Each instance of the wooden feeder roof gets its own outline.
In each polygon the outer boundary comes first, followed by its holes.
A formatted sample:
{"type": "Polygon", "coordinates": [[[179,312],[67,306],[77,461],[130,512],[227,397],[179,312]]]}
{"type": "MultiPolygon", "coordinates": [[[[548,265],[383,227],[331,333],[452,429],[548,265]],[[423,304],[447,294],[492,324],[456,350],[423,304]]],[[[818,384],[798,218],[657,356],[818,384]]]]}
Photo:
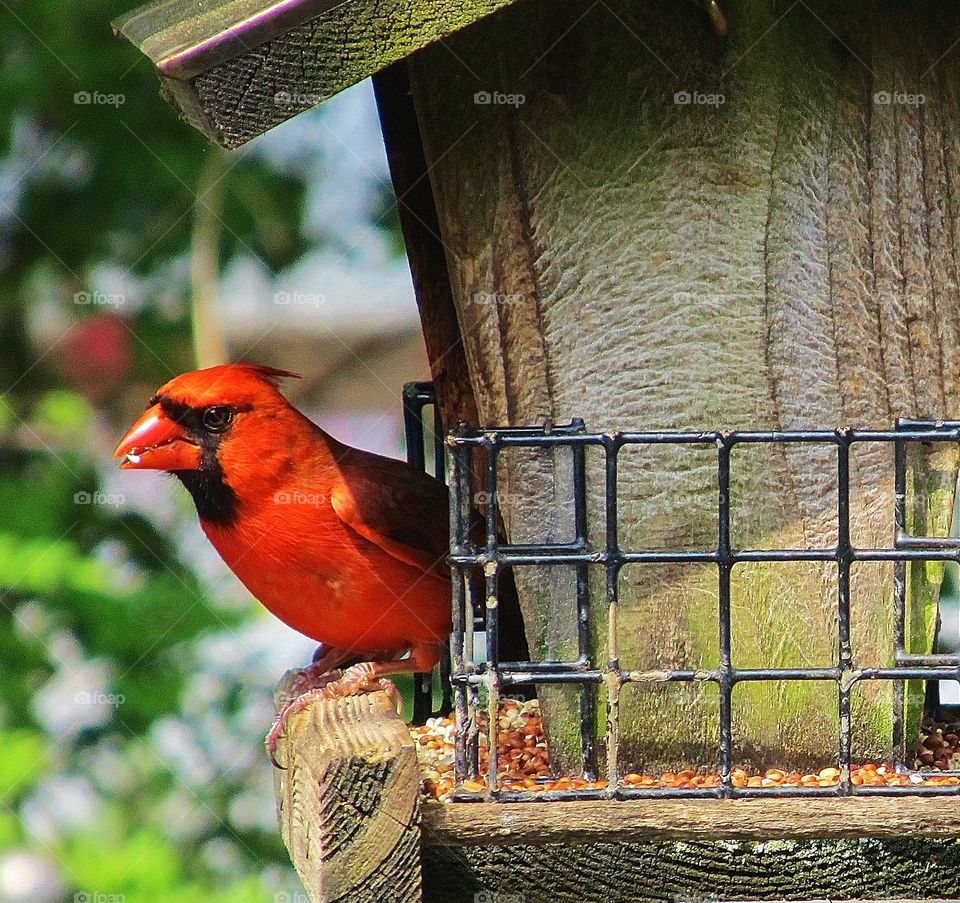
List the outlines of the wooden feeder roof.
{"type": "Polygon", "coordinates": [[[267,0],[161,0],[125,14],[114,23],[115,31],[135,44],[152,61],[161,78],[164,93],[188,121],[221,146],[233,148],[420,49],[516,1],[513,0],[267,0]]]}

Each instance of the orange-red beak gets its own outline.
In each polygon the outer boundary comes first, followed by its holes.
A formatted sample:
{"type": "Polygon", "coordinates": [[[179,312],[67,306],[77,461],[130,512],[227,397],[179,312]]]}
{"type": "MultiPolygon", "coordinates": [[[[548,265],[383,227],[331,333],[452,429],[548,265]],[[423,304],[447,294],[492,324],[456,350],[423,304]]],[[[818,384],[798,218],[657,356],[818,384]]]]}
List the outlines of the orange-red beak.
{"type": "Polygon", "coordinates": [[[159,403],[149,408],[134,424],[119,443],[114,453],[114,458],[122,458],[120,466],[124,469],[149,469],[171,471],[198,470],[200,465],[200,449],[189,437],[182,427],[163,412],[159,403]]]}

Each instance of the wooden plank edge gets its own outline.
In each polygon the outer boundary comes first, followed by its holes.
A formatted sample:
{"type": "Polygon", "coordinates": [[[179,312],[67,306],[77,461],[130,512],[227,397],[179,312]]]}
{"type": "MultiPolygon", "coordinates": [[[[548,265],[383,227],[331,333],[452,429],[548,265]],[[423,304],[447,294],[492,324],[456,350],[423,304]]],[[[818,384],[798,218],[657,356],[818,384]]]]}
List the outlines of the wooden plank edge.
{"type": "MultiPolygon", "coordinates": [[[[112,24],[114,31],[134,43],[154,64],[161,75],[186,80],[239,56],[243,55],[301,25],[336,14],[350,21],[373,17],[379,12],[375,0],[274,0],[225,0],[199,15],[190,1],[170,4],[169,0],[139,7],[115,19],[112,24]]],[[[367,77],[386,65],[499,11],[517,0],[474,0],[470,3],[442,3],[426,21],[431,27],[418,43],[402,45],[386,60],[379,60],[380,46],[372,53],[367,77]]],[[[331,44],[330,51],[336,53],[341,45],[331,44]]]]}
{"type": "Polygon", "coordinates": [[[278,750],[278,761],[286,767],[274,773],[281,838],[312,902],[319,903],[418,903],[421,899],[419,809],[419,778],[415,744],[405,724],[398,717],[392,700],[382,692],[315,701],[303,711],[289,717],[278,750]]]}
{"type": "MultiPolygon", "coordinates": [[[[163,96],[179,111],[185,120],[213,142],[227,149],[235,149],[255,137],[421,49],[496,13],[518,0],[472,0],[466,4],[444,4],[435,14],[410,21],[411,11],[399,0],[380,5],[372,0],[349,0],[337,3],[326,0],[225,0],[204,15],[188,14],[192,4],[176,0],[141,7],[113,21],[114,32],[134,44],[152,63],[161,80],[163,96]],[[283,91],[303,96],[306,100],[271,109],[272,114],[256,132],[232,135],[228,125],[237,110],[219,108],[208,98],[201,97],[200,82],[238,60],[249,69],[251,81],[263,65],[261,49],[273,39],[310,25],[322,36],[316,43],[334,68],[320,81],[274,85],[276,95],[283,91]],[[397,23],[392,31],[384,26],[385,40],[358,45],[356,35],[362,32],[361,24],[377,15],[397,23]]],[[[248,78],[233,75],[245,84],[248,78]]]]}
{"type": "MultiPolygon", "coordinates": [[[[167,2],[144,5],[116,19],[112,24],[115,33],[126,37],[151,59],[162,75],[185,80],[237,56],[247,53],[262,44],[344,5],[343,0],[223,0],[200,12],[190,0],[173,3],[167,2]]],[[[358,6],[364,0],[345,0],[358,6]]]]}
{"type": "Polygon", "coordinates": [[[799,798],[724,800],[611,800],[572,802],[516,803],[425,803],[421,810],[422,844],[442,846],[487,846],[491,845],[655,841],[676,840],[685,841],[919,837],[946,838],[960,837],[960,797],[874,797],[799,798]]]}

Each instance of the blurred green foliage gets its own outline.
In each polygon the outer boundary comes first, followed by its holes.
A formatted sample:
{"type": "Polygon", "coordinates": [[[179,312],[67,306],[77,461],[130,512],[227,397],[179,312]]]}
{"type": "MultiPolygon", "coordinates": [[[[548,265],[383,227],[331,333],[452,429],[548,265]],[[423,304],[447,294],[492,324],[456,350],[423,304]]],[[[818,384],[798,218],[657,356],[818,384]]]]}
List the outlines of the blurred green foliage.
{"type": "MultiPolygon", "coordinates": [[[[11,385],[35,364],[25,338],[23,317],[36,276],[59,283],[66,298],[86,289],[91,268],[108,260],[138,276],[162,276],[172,260],[187,252],[198,183],[206,159],[219,151],[179,120],[173,110],[159,98],[158,81],[147,60],[131,45],[114,37],[108,23],[132,5],[119,0],[67,4],[60,0],[0,3],[0,154],[13,161],[9,184],[0,183],[0,330],[5,354],[0,355],[0,385],[11,385]],[[81,102],[96,95],[118,97],[115,103],[81,102]]],[[[305,185],[300,180],[277,172],[254,154],[230,157],[223,204],[221,241],[224,259],[243,247],[276,269],[292,262],[306,248],[301,226],[305,185]]],[[[172,319],[147,306],[134,320],[136,369],[151,383],[190,366],[190,346],[182,338],[189,326],[184,314],[172,319]]]]}
{"type": "MultiPolygon", "coordinates": [[[[149,518],[111,503],[101,483],[103,421],[117,423],[124,406],[123,392],[133,374],[152,387],[193,365],[183,260],[189,255],[198,184],[213,149],[159,98],[157,78],[139,52],[110,33],[109,21],[134,4],[96,0],[71,5],[60,0],[0,3],[0,363],[0,749],[0,850],[32,849],[56,864],[67,901],[80,891],[120,895],[131,901],[231,903],[269,899],[262,873],[288,874],[289,865],[275,831],[237,824],[230,814],[250,775],[234,762],[209,762],[213,776],[200,786],[186,786],[150,737],[181,714],[200,639],[235,628],[249,614],[210,603],[207,589],[179,557],[174,540],[149,518]],[[66,330],[39,359],[30,327],[40,296],[58,299],[70,324],[104,319],[104,309],[76,304],[76,294],[89,291],[94,272],[105,263],[131,275],[156,294],[142,305],[92,332],[76,347],[66,330]],[[26,815],[42,782],[52,775],[83,782],[94,790],[95,827],[41,834],[26,815]],[[59,699],[68,716],[54,723],[38,700],[63,675],[92,663],[106,667],[108,700],[122,700],[96,719],[76,699],[59,699]],[[190,831],[168,831],[164,813],[182,797],[203,810],[204,822],[190,831]],[[114,103],[84,102],[96,93],[118,97],[114,103]],[[78,724],[69,724],[70,703],[76,703],[78,724]],[[226,848],[222,863],[209,851],[226,848]]],[[[223,192],[221,264],[242,249],[275,270],[292,263],[308,245],[302,228],[305,182],[275,169],[255,154],[230,157],[223,192]]],[[[243,688],[230,687],[216,718],[238,718],[243,688]]],[[[261,751],[253,750],[257,769],[267,768],[261,751]]]]}
{"type": "MultiPolygon", "coordinates": [[[[150,752],[145,737],[159,720],[179,712],[191,659],[182,650],[195,639],[237,623],[241,614],[211,607],[196,576],[179,561],[170,542],[145,518],[118,510],[104,496],[90,464],[80,452],[23,451],[0,444],[4,478],[0,482],[0,742],[0,786],[4,815],[0,820],[0,850],[30,842],[17,812],[53,764],[59,772],[87,774],[82,757],[108,740],[135,765],[136,780],[126,789],[108,794],[109,803],[96,819],[95,831],[69,835],[53,844],[63,878],[74,893],[93,888],[135,900],[265,900],[265,888],[256,874],[264,862],[285,863],[285,856],[273,831],[245,836],[229,826],[228,812],[232,796],[242,787],[242,774],[203,793],[202,803],[212,816],[209,829],[181,844],[159,832],[151,815],[176,788],[179,780],[155,752],[150,752]],[[38,690],[55,675],[58,665],[49,638],[68,633],[79,644],[84,660],[108,661],[113,679],[106,690],[123,703],[107,722],[83,726],[65,739],[51,734],[34,705],[38,690]],[[202,863],[197,847],[220,835],[249,854],[249,876],[226,882],[202,863]],[[45,621],[40,629],[17,622],[25,605],[41,606],[45,621]],[[110,563],[99,553],[106,547],[116,550],[110,563]],[[117,561],[122,562],[132,574],[118,576],[117,561]]],[[[36,429],[50,411],[62,408],[65,399],[45,394],[26,423],[36,429]]]]}

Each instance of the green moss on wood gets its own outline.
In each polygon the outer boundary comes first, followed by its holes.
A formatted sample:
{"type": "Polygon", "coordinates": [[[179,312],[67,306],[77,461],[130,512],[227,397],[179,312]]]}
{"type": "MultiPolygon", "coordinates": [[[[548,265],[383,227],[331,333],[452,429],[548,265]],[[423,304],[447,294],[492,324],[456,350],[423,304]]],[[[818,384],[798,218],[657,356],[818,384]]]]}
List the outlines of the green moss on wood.
{"type": "MultiPolygon", "coordinates": [[[[449,45],[489,90],[526,94],[519,110],[471,104],[478,80],[444,49],[427,50],[409,63],[471,375],[483,422],[528,423],[583,415],[590,429],[891,426],[896,416],[955,416],[957,291],[934,268],[954,266],[954,248],[936,229],[955,223],[956,206],[924,208],[947,196],[938,158],[956,152],[953,70],[938,70],[923,112],[874,105],[872,92],[909,81],[918,60],[941,60],[958,33],[956,16],[891,18],[866,4],[780,10],[764,0],[724,4],[732,23],[729,41],[717,42],[690,10],[621,3],[586,14],[531,0],[457,36],[449,45]],[[676,91],[723,92],[718,107],[674,102],[676,91]],[[472,305],[476,292],[500,292],[527,305],[472,305]]],[[[737,565],[734,586],[734,664],[833,665],[837,660],[836,587],[826,568],[799,565],[795,573],[737,565]]],[[[620,590],[621,667],[643,669],[716,666],[716,572],[710,567],[625,568],[620,590]]],[[[818,478],[836,473],[835,450],[778,449],[766,461],[744,459],[731,495],[739,548],[829,548],[836,540],[836,499],[818,478]]],[[[620,546],[629,549],[715,546],[716,463],[687,465],[675,451],[673,464],[652,457],[620,472],[620,546]]],[[[820,762],[837,748],[837,687],[806,683],[760,699],[760,688],[739,687],[738,754],[768,758],[780,751],[820,762]]],[[[712,749],[716,720],[716,689],[675,684],[626,688],[620,722],[630,761],[652,760],[661,744],[674,762],[712,749]]],[[[892,537],[892,448],[856,451],[851,460],[855,542],[862,547],[890,547],[892,537]]],[[[891,569],[855,567],[854,665],[892,664],[891,569]]],[[[864,682],[852,691],[858,757],[890,754],[890,685],[864,682]]],[[[519,479],[504,482],[506,519],[514,541],[524,541],[559,500],[519,479]]],[[[541,572],[518,581],[531,636],[565,623],[562,600],[541,572]]],[[[913,643],[929,648],[938,570],[911,594],[913,643]]],[[[603,546],[602,467],[592,462],[591,537],[603,546]]],[[[603,667],[608,657],[602,619],[596,631],[594,665],[603,667]]],[[[594,613],[602,616],[606,598],[600,578],[591,582],[594,613]]],[[[934,520],[952,507],[934,494],[934,520]]]]}

